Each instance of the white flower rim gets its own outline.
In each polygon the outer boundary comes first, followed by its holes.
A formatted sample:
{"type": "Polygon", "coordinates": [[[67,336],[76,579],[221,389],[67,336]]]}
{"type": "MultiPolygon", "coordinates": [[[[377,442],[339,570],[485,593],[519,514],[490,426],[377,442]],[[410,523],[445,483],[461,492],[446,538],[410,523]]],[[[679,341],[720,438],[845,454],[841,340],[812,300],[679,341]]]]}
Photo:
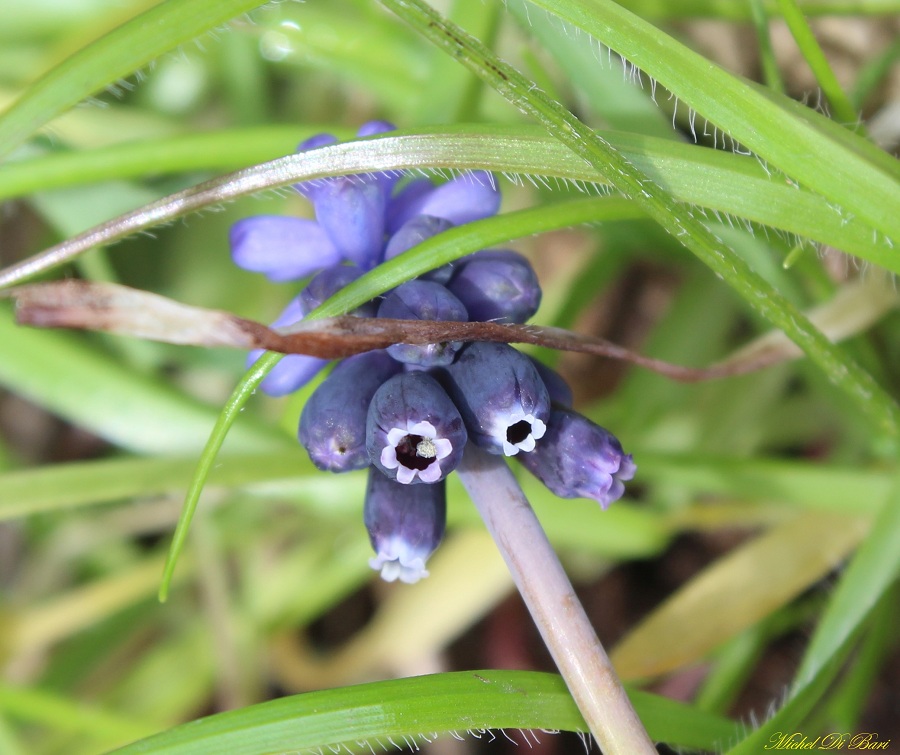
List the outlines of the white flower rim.
{"type": "Polygon", "coordinates": [[[437,437],[437,430],[429,421],[423,421],[415,422],[408,419],[405,429],[401,427],[394,427],[389,430],[386,435],[388,443],[382,450],[380,457],[381,464],[387,469],[397,469],[397,482],[404,484],[409,484],[418,476],[422,482],[430,483],[437,482],[442,476],[440,461],[450,455],[453,449],[452,443],[447,439],[437,437]],[[412,469],[401,464],[397,456],[396,448],[401,441],[409,435],[416,435],[431,441],[433,446],[434,454],[432,461],[424,470],[412,469]]]}
{"type": "Polygon", "coordinates": [[[546,432],[546,425],[542,420],[529,413],[525,413],[521,408],[510,413],[505,424],[496,435],[502,442],[503,453],[507,456],[515,456],[519,451],[532,452],[536,446],[536,441],[543,437],[546,432]],[[531,428],[530,433],[520,442],[514,444],[505,439],[509,428],[521,421],[527,422],[531,428]]]}

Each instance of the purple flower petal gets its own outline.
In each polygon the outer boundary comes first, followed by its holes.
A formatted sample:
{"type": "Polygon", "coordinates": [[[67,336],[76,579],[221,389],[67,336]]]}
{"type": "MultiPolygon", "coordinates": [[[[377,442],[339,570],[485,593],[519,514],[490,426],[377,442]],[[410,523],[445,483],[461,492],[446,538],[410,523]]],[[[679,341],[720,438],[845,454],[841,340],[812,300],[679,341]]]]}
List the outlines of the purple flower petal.
{"type": "Polygon", "coordinates": [[[379,181],[377,176],[367,175],[363,176],[346,176],[329,179],[316,186],[310,197],[315,207],[317,221],[325,231],[343,259],[347,259],[365,269],[369,269],[379,262],[383,250],[385,229],[385,211],[387,203],[387,190],[379,181]]]}
{"type": "Polygon", "coordinates": [[[394,482],[374,468],[370,469],[364,508],[364,520],[376,556],[370,560],[370,566],[381,573],[383,580],[391,582],[397,580],[407,583],[414,583],[428,575],[425,564],[442,539],[446,520],[446,496],[444,482],[431,485],[405,485],[394,482]]]}
{"type": "MultiPolygon", "coordinates": [[[[299,153],[309,151],[334,144],[338,142],[337,138],[333,135],[328,133],[321,133],[312,136],[299,144],[295,152],[299,153]]],[[[301,195],[309,199],[321,183],[320,179],[312,181],[298,183],[293,186],[301,195]]]]}
{"type": "Polygon", "coordinates": [[[337,143],[337,139],[334,135],[327,133],[321,133],[312,136],[299,144],[296,150],[299,153],[312,150],[337,143]]]}
{"type": "Polygon", "coordinates": [[[436,188],[431,180],[424,178],[412,180],[405,185],[391,198],[387,208],[386,217],[386,231],[391,235],[397,233],[402,226],[421,213],[416,210],[424,202],[424,198],[436,188]]]}
{"type": "MultiPolygon", "coordinates": [[[[326,300],[362,275],[363,271],[352,265],[335,265],[325,269],[314,276],[300,294],[298,298],[304,316],[319,306],[326,300]]],[[[362,317],[374,317],[378,307],[374,301],[362,305],[350,313],[362,317]]]]}
{"type": "Polygon", "coordinates": [[[408,221],[395,233],[390,238],[385,249],[385,260],[391,259],[417,245],[427,239],[450,228],[453,224],[446,219],[425,215],[418,215],[408,221]]]}
{"type": "Polygon", "coordinates": [[[233,224],[230,231],[230,241],[233,261],[239,266],[250,271],[264,273],[270,279],[277,282],[294,280],[304,277],[321,268],[340,262],[340,254],[324,230],[312,220],[292,217],[263,215],[242,219],[233,224]]]}
{"type": "Polygon", "coordinates": [[[573,403],[573,394],[571,388],[562,376],[557,372],[536,359],[529,356],[548,392],[551,403],[555,408],[570,408],[573,403]]]}
{"type": "MultiPolygon", "coordinates": [[[[266,394],[275,397],[283,396],[300,389],[320,372],[330,361],[302,354],[290,354],[284,356],[272,369],[262,381],[260,388],[266,394]]],[[[248,354],[247,363],[248,368],[254,364],[264,352],[260,350],[253,350],[248,354]]]]}
{"type": "Polygon", "coordinates": [[[397,228],[416,215],[429,215],[446,219],[454,225],[460,225],[495,215],[499,208],[501,196],[490,172],[475,171],[457,177],[450,181],[427,192],[421,190],[416,196],[405,197],[402,207],[398,204],[396,209],[392,208],[396,216],[392,219],[397,228]]]}
{"type": "Polygon", "coordinates": [[[357,137],[366,137],[396,130],[396,126],[390,122],[382,120],[373,120],[363,124],[359,129],[357,133],[357,137]]]}

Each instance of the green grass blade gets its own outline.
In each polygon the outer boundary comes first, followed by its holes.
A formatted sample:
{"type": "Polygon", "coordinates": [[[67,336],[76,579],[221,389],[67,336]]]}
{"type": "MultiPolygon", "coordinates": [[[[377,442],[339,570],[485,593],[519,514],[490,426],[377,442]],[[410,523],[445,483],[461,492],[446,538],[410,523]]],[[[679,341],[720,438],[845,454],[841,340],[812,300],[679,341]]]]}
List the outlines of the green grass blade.
{"type": "Polygon", "coordinates": [[[779,10],[802,54],[813,73],[817,82],[828,99],[835,117],[840,122],[852,128],[858,123],[859,115],[841,86],[802,12],[794,0],[777,0],[779,10]]]}
{"type": "Polygon", "coordinates": [[[894,489],[883,503],[881,511],[874,521],[869,537],[859,549],[843,574],[826,612],[816,629],[794,681],[794,690],[800,689],[809,683],[841,646],[860,626],[900,573],[900,475],[894,475],[894,489]]]}
{"type": "MultiPolygon", "coordinates": [[[[622,0],[621,5],[642,16],[658,19],[686,19],[698,17],[714,18],[721,21],[750,21],[751,11],[747,2],[733,2],[729,0],[680,0],[676,3],[669,0],[622,0]]],[[[836,15],[888,15],[900,12],[900,2],[896,0],[799,0],[799,7],[807,16],[836,15]]],[[[775,15],[777,10],[776,0],[766,0],[765,6],[770,15],[775,15]]]]}
{"type": "Polygon", "coordinates": [[[777,731],[792,731],[803,717],[816,705],[837,673],[840,662],[851,648],[859,630],[881,598],[894,582],[900,572],[900,477],[894,475],[893,487],[874,522],[869,535],[846,568],[810,643],[795,678],[788,703],[776,714],[732,751],[736,755],[747,755],[759,751],[777,731]]]}
{"type": "MultiPolygon", "coordinates": [[[[538,91],[514,69],[460,29],[446,22],[432,8],[418,0],[381,0],[382,4],[403,18],[421,33],[483,78],[510,102],[541,122],[551,134],[589,163],[614,186],[638,203],[642,209],[739,293],[757,312],[783,331],[819,366],[832,382],[846,392],[881,430],[894,435],[900,434],[900,407],[875,381],[839,347],[831,343],[783,296],[752,270],[746,262],[718,239],[687,209],[653,181],[640,172],[609,142],[597,136],[568,111],[538,91]]],[[[900,188],[892,182],[891,189],[900,196],[900,188]]],[[[574,3],[583,11],[584,3],[574,3]]],[[[872,192],[869,184],[864,191],[872,192]]],[[[900,205],[899,197],[893,208],[900,205]]]]}
{"type": "Polygon", "coordinates": [[[763,0],[750,0],[753,22],[756,32],[763,75],[766,86],[775,91],[784,92],[784,85],[775,55],[769,29],[769,18],[763,0]]]}
{"type": "MultiPolygon", "coordinates": [[[[511,671],[482,671],[449,673],[373,683],[298,695],[204,718],[116,750],[115,755],[157,754],[176,755],[202,755],[225,752],[231,755],[259,755],[263,753],[331,748],[335,753],[344,745],[366,748],[365,741],[375,748],[393,742],[408,746],[450,732],[508,729],[551,729],[567,731],[585,731],[585,725],[561,678],[553,674],[511,671]]],[[[721,745],[735,735],[735,726],[726,719],[698,712],[685,705],[644,693],[635,695],[635,704],[647,719],[653,737],[687,747],[709,748],[721,745]]]]}
{"type": "Polygon", "coordinates": [[[12,717],[36,724],[79,733],[87,737],[112,737],[121,741],[126,738],[146,736],[154,729],[145,722],[133,721],[102,709],[73,701],[53,692],[0,682],[0,711],[12,717]]]}
{"type": "Polygon", "coordinates": [[[167,0],[131,20],[73,55],[34,84],[0,117],[0,158],[21,144],[48,122],[75,104],[140,69],[162,54],[191,40],[264,3],[259,0],[167,0]]]}
{"type": "MultiPolygon", "coordinates": [[[[217,413],[216,409],[178,392],[163,383],[137,373],[87,345],[71,334],[22,328],[13,323],[7,307],[0,307],[0,341],[3,345],[3,357],[0,361],[0,384],[113,443],[139,453],[161,453],[194,452],[200,448],[217,413]]],[[[233,436],[234,449],[247,451],[281,447],[279,434],[266,425],[243,417],[233,436]]]]}
{"type": "MultiPolygon", "coordinates": [[[[150,497],[183,491],[190,481],[197,464],[196,457],[123,458],[63,464],[0,473],[0,521],[126,500],[137,497],[150,497]]],[[[210,472],[209,485],[232,488],[267,481],[299,478],[316,471],[294,441],[285,436],[285,450],[266,453],[231,454],[219,460],[223,462],[210,472]]]]}
{"type": "MultiPolygon", "coordinates": [[[[563,18],[612,48],[666,88],[685,106],[692,109],[796,182],[821,194],[848,213],[863,219],[886,236],[900,243],[900,182],[879,163],[866,159],[862,152],[850,149],[813,126],[811,121],[828,121],[810,111],[809,119],[798,119],[740,80],[610,0],[534,0],[533,4],[563,18]]],[[[855,140],[865,140],[848,132],[855,140]]]]}
{"type": "MultiPolygon", "coordinates": [[[[20,265],[0,273],[0,286],[52,268],[95,245],[105,244],[211,204],[316,177],[374,170],[433,167],[459,170],[482,168],[510,174],[540,175],[580,182],[597,182],[601,180],[589,165],[557,141],[530,127],[460,126],[357,142],[279,159],[181,192],[91,229],[20,265]]],[[[752,158],[657,138],[603,131],[599,136],[621,152],[628,161],[680,201],[694,205],[701,214],[714,217],[733,216],[746,219],[846,251],[900,274],[900,255],[869,226],[839,212],[819,194],[787,184],[752,158]]],[[[290,137],[279,130],[237,130],[231,132],[130,144],[76,154],[55,155],[12,164],[0,175],[0,198],[36,188],[33,176],[39,176],[46,187],[76,186],[84,181],[131,177],[187,169],[236,167],[284,151],[290,137]]]]}

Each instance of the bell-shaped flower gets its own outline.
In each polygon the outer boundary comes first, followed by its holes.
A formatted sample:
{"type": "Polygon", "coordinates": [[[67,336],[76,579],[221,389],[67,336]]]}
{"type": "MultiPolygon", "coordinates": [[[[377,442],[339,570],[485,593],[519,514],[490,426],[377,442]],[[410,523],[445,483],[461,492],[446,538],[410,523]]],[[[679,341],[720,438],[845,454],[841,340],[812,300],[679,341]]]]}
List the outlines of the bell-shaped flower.
{"type": "Polygon", "coordinates": [[[565,409],[554,409],[551,414],[546,435],[532,452],[519,454],[518,458],[524,466],[555,494],[564,498],[587,498],[596,500],[604,508],[624,494],[624,482],[632,479],[637,468],[630,454],[625,454],[618,439],[606,430],[578,413],[565,409]]]}
{"type": "Polygon", "coordinates": [[[393,234],[416,215],[427,215],[445,219],[454,225],[460,225],[492,216],[498,211],[501,198],[500,193],[491,174],[485,171],[473,171],[459,176],[437,187],[426,179],[411,182],[395,195],[389,206],[387,228],[389,234],[393,234]]]}
{"type": "Polygon", "coordinates": [[[459,463],[468,436],[462,418],[453,403],[435,379],[425,372],[415,371],[396,375],[383,384],[375,394],[369,407],[367,426],[367,448],[370,460],[382,473],[402,484],[419,483],[435,483],[445,478],[459,463]]]}
{"type": "Polygon", "coordinates": [[[399,580],[406,583],[414,583],[429,574],[425,567],[427,560],[440,543],[445,529],[446,511],[445,484],[441,482],[431,485],[403,485],[389,479],[376,469],[370,468],[364,507],[364,521],[376,556],[370,560],[370,566],[381,573],[381,577],[388,582],[399,580]]]}
{"type": "Polygon", "coordinates": [[[467,345],[460,353],[456,361],[441,371],[442,382],[462,415],[471,439],[479,446],[492,453],[510,456],[535,449],[535,443],[543,437],[550,412],[549,394],[534,365],[528,357],[507,344],[475,342],[467,345]]]}
{"type": "MultiPolygon", "coordinates": [[[[378,317],[411,320],[438,320],[464,322],[469,319],[465,308],[461,302],[441,284],[431,281],[414,279],[402,284],[385,296],[378,309],[378,317]]],[[[404,363],[427,368],[452,364],[457,353],[462,346],[462,342],[454,341],[422,345],[404,344],[400,343],[389,346],[387,351],[395,359],[404,363]]]]}
{"type": "Polygon", "coordinates": [[[369,406],[373,397],[382,384],[401,370],[402,366],[381,350],[364,353],[344,359],[316,389],[305,403],[299,420],[298,437],[315,466],[323,471],[342,472],[365,468],[370,464],[366,448],[366,424],[369,406]]]}
{"type": "Polygon", "coordinates": [[[534,315],[541,301],[541,289],[535,272],[529,261],[522,254],[509,250],[486,250],[464,257],[457,266],[447,286],[463,303],[473,321],[494,321],[506,323],[524,323],[534,315]]]}
{"type": "MultiPolygon", "coordinates": [[[[315,210],[316,220],[336,249],[341,259],[348,260],[365,269],[371,268],[380,261],[384,247],[386,210],[390,195],[399,175],[384,173],[368,173],[355,175],[339,176],[300,184],[297,189],[312,202],[315,210]]],[[[373,121],[361,126],[358,136],[369,136],[393,130],[393,125],[384,121],[373,121]]],[[[300,145],[301,152],[327,143],[323,137],[314,138],[300,145]]]]}

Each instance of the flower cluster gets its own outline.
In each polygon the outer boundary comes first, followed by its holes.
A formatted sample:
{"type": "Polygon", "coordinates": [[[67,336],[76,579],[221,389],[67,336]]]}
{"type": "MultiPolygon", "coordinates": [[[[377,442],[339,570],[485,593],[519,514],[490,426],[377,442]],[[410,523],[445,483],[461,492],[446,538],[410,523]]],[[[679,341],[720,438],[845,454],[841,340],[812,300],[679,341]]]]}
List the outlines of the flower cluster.
{"type": "MultiPolygon", "coordinates": [[[[458,466],[467,441],[493,454],[513,456],[559,497],[591,497],[605,507],[623,494],[623,482],[632,479],[636,466],[613,435],[571,409],[571,391],[558,374],[506,344],[446,342],[427,345],[397,344],[342,360],[309,397],[300,416],[298,438],[317,468],[334,472],[370,470],[363,515],[376,556],[369,562],[386,579],[412,583],[427,575],[425,564],[443,536],[446,512],[444,479],[458,466]]],[[[426,178],[401,184],[397,175],[382,173],[337,177],[297,185],[297,190],[313,204],[316,220],[271,215],[250,217],[233,225],[230,242],[234,261],[243,268],[266,274],[272,281],[310,280],[275,322],[276,327],[291,325],[366,271],[450,227],[494,215],[501,199],[489,173],[475,172],[436,186],[426,178]]],[[[536,311],[542,295],[535,272],[525,257],[510,250],[479,251],[401,285],[354,311],[357,316],[418,320],[526,322],[536,311]]],[[[289,354],[267,376],[261,387],[270,395],[283,395],[301,387],[326,365],[322,359],[289,354]]],[[[334,136],[316,135],[299,146],[300,152],[334,143],[334,136]]],[[[392,130],[390,123],[371,122],[358,131],[361,137],[392,130]]]]}

